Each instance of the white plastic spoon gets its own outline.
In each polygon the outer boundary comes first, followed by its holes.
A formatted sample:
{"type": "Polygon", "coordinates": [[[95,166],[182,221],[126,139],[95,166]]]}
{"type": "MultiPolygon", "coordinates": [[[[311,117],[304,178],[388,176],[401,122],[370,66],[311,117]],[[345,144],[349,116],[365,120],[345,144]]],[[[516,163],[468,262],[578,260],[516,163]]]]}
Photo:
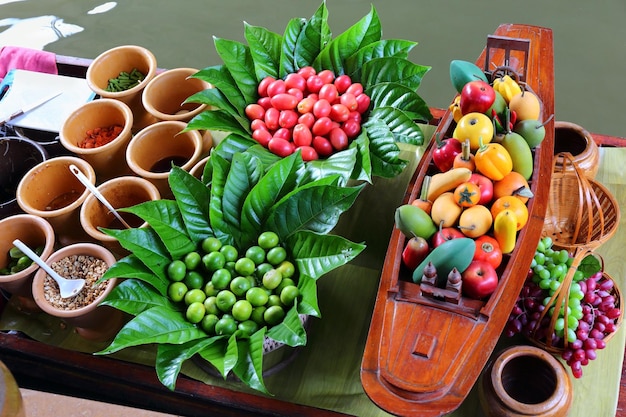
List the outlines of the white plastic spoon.
{"type": "Polygon", "coordinates": [[[71,164],[69,168],[70,170],[79,180],[107,209],[120,221],[122,225],[129,229],[132,228],[121,216],[117,211],[80,170],[79,168],[72,164],[71,164]]]}
{"type": "Polygon", "coordinates": [[[31,249],[18,239],[13,241],[13,245],[19,249],[27,256],[36,263],[51,277],[56,281],[59,287],[61,298],[68,298],[77,295],[83,288],[86,282],[84,279],[68,279],[63,277],[58,274],[48,265],[34,252],[31,249]]]}

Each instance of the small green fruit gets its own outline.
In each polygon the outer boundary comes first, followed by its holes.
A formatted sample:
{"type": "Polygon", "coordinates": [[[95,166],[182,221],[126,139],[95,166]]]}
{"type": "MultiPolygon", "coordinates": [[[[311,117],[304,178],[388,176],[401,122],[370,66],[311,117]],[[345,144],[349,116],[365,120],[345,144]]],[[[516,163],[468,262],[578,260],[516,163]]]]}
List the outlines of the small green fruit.
{"type": "Polygon", "coordinates": [[[521,120],[516,123],[513,130],[516,134],[517,133],[522,136],[528,144],[531,149],[537,146],[544,140],[546,132],[544,125],[540,121],[531,119],[527,119],[525,120],[521,120]]]}
{"type": "Polygon", "coordinates": [[[430,216],[421,208],[410,204],[406,204],[397,208],[395,214],[395,225],[409,239],[415,236],[421,237],[427,240],[437,231],[437,229],[430,216]]]}

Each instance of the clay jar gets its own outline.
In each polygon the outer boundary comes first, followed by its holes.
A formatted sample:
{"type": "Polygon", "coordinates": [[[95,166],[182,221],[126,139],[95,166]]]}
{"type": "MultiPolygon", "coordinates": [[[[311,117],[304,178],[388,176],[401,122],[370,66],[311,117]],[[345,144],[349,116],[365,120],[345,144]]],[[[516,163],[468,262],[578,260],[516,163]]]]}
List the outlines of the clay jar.
{"type": "Polygon", "coordinates": [[[41,145],[27,138],[13,137],[2,137],[0,143],[0,219],[20,212],[15,193],[19,182],[26,172],[36,165],[48,159],[48,153],[41,145]]]}
{"type": "MultiPolygon", "coordinates": [[[[33,298],[42,311],[50,315],[61,319],[75,328],[78,334],[86,339],[96,341],[105,341],[111,339],[121,327],[124,319],[121,311],[108,306],[99,305],[113,289],[117,283],[117,278],[110,279],[105,289],[89,304],[75,309],[69,310],[56,307],[46,300],[44,284],[47,274],[43,269],[39,269],[33,278],[32,287],[33,298]]],[[[78,243],[61,248],[52,254],[45,262],[50,265],[66,257],[74,255],[85,255],[103,260],[110,268],[116,261],[114,255],[104,247],[91,243],[78,243]]],[[[77,297],[88,290],[86,286],[77,297]]]]}
{"type": "Polygon", "coordinates": [[[127,148],[126,159],[128,165],[135,174],[150,181],[158,188],[161,195],[166,198],[172,195],[168,182],[168,177],[172,162],[188,172],[200,160],[202,153],[202,137],[198,131],[189,131],[182,133],[187,124],[180,121],[161,121],[147,127],[138,132],[131,140],[127,148]]]}
{"type": "Polygon", "coordinates": [[[131,130],[133,123],[133,115],[129,107],[121,101],[110,99],[100,99],[86,103],[73,112],[65,121],[60,132],[60,141],[64,148],[89,162],[100,180],[105,180],[117,176],[129,174],[130,170],[125,163],[125,151],[132,135],[131,130]],[[118,136],[108,143],[98,147],[86,148],[79,146],[87,136],[89,131],[99,128],[107,128],[118,125],[122,129],[118,136]]]}
{"type": "Polygon", "coordinates": [[[132,111],[134,116],[133,130],[136,131],[156,121],[154,117],[143,108],[142,97],[143,88],[155,77],[157,70],[157,64],[155,56],[146,48],[135,45],[123,45],[105,51],[95,58],[89,66],[86,73],[86,81],[91,90],[101,97],[119,100],[128,105],[132,111]],[[129,73],[134,69],[140,71],[144,76],[144,80],[134,87],[123,91],[113,92],[106,90],[109,80],[117,78],[122,71],[129,73]]]}
{"type": "Polygon", "coordinates": [[[542,417],[566,417],[571,406],[573,395],[570,379],[563,365],[549,353],[542,349],[532,346],[515,346],[504,349],[500,352],[488,363],[479,380],[479,398],[485,415],[489,417],[521,417],[525,416],[542,417]]]}
{"type": "MultiPolygon", "coordinates": [[[[563,152],[568,152],[572,154],[575,163],[582,168],[588,179],[594,179],[599,168],[599,149],[592,136],[587,130],[580,126],[570,122],[556,121],[554,126],[555,128],[555,136],[554,155],[563,152]]],[[[562,165],[558,160],[555,169],[561,169],[562,165]]]]}
{"type": "MultiPolygon", "coordinates": [[[[115,209],[130,207],[143,202],[160,199],[160,194],[157,188],[152,183],[145,179],[133,176],[124,176],[109,180],[96,188],[115,209]]],[[[82,205],[80,212],[80,219],[83,229],[93,238],[101,243],[108,249],[116,254],[125,256],[129,253],[122,248],[117,239],[100,231],[99,228],[120,229],[126,227],[91,193],[82,205]]],[[[148,225],[139,218],[129,213],[123,213],[119,212],[123,219],[132,227],[142,227],[148,225]]]]}
{"type": "Polygon", "coordinates": [[[27,172],[18,185],[16,196],[19,205],[24,212],[44,218],[50,222],[61,245],[74,243],[88,237],[82,229],[79,219],[79,207],[90,193],[80,182],[69,169],[70,165],[76,165],[92,184],[95,184],[96,176],[94,171],[90,164],[81,158],[70,156],[63,156],[52,158],[37,165],[27,172]]]}
{"type": "MultiPolygon", "coordinates": [[[[53,253],[55,242],[55,236],[53,228],[48,221],[41,217],[29,214],[19,214],[0,220],[0,265],[4,267],[10,262],[8,252],[13,246],[13,240],[18,239],[31,248],[43,247],[40,257],[44,260],[53,253]]],[[[33,264],[19,272],[8,275],[0,275],[0,288],[18,297],[21,307],[27,310],[34,311],[39,310],[34,302],[31,290],[33,277],[39,266],[33,264]]]]}

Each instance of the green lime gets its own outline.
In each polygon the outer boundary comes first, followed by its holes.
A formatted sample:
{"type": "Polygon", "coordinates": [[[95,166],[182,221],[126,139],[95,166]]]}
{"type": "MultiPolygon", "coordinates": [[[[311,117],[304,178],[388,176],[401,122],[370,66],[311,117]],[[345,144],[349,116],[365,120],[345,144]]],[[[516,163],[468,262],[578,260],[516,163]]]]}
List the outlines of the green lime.
{"type": "Polygon", "coordinates": [[[263,288],[259,287],[252,287],[246,292],[245,296],[247,301],[249,301],[252,306],[257,307],[265,305],[268,301],[269,297],[267,293],[263,288]]]}
{"type": "Polygon", "coordinates": [[[198,272],[193,270],[189,270],[186,274],[184,281],[188,288],[191,289],[199,289],[203,287],[204,283],[204,279],[203,275],[198,272]]]}
{"type": "MultiPolygon", "coordinates": [[[[222,290],[228,288],[232,277],[230,272],[224,268],[216,270],[213,274],[211,278],[211,283],[213,284],[214,288],[218,290],[222,290]]],[[[218,252],[213,252],[216,253],[218,252]]]]}
{"type": "Polygon", "coordinates": [[[284,260],[284,261],[280,263],[276,269],[280,271],[284,279],[285,278],[290,278],[294,275],[295,271],[295,267],[293,263],[287,260],[284,260]]]}
{"type": "Polygon", "coordinates": [[[280,293],[280,300],[284,305],[289,307],[293,305],[296,299],[299,295],[299,291],[297,287],[293,285],[289,285],[284,287],[280,293]]]}
{"type": "Polygon", "coordinates": [[[236,276],[230,283],[229,289],[238,297],[243,297],[246,293],[251,287],[250,281],[247,277],[241,276],[236,276]]]}
{"type": "Polygon", "coordinates": [[[280,271],[275,269],[272,269],[264,274],[262,281],[264,287],[271,290],[275,289],[279,285],[282,280],[282,275],[280,271]]]}
{"type": "Polygon", "coordinates": [[[237,329],[237,324],[235,320],[231,317],[224,316],[220,319],[219,319],[215,325],[215,333],[218,335],[224,335],[229,336],[233,334],[237,329]]]}
{"type": "Polygon", "coordinates": [[[217,297],[215,296],[210,296],[205,299],[203,303],[205,307],[207,314],[213,314],[217,315],[222,313],[221,312],[217,306],[217,297]]]}
{"type": "Polygon", "coordinates": [[[285,287],[291,285],[296,285],[294,281],[290,278],[283,278],[281,282],[278,287],[276,287],[274,291],[276,294],[280,294],[285,287]]]}
{"type": "Polygon", "coordinates": [[[205,315],[206,310],[202,302],[192,302],[187,308],[186,312],[186,316],[187,320],[194,324],[201,322],[205,315]]]}
{"type": "Polygon", "coordinates": [[[252,307],[251,303],[246,300],[238,300],[233,304],[231,313],[234,319],[241,322],[249,319],[251,315],[253,307],[252,307]]]}
{"type": "Polygon", "coordinates": [[[244,276],[252,275],[254,273],[256,266],[252,259],[244,257],[237,260],[235,264],[235,269],[238,274],[244,276]]]}
{"type": "Polygon", "coordinates": [[[223,268],[226,262],[224,255],[220,252],[210,252],[202,257],[202,261],[206,270],[212,272],[217,270],[223,268]]]}
{"type": "Polygon", "coordinates": [[[286,249],[281,246],[276,246],[269,250],[266,255],[266,258],[268,262],[275,266],[279,265],[282,262],[286,260],[287,256],[286,249]]]}
{"type": "Polygon", "coordinates": [[[262,279],[263,275],[267,272],[272,269],[274,269],[273,265],[267,262],[265,262],[257,266],[255,272],[255,276],[259,278],[259,280],[262,279]]]}
{"type": "Polygon", "coordinates": [[[168,264],[167,269],[167,274],[169,278],[173,281],[183,281],[185,277],[186,273],[186,267],[185,263],[181,260],[174,260],[168,264]]]}
{"type": "Polygon", "coordinates": [[[216,324],[219,320],[218,316],[214,314],[209,313],[204,316],[204,317],[201,322],[201,326],[204,331],[211,335],[215,334],[215,328],[216,324]]]}
{"type": "Polygon", "coordinates": [[[184,298],[188,290],[187,286],[182,282],[174,282],[169,285],[168,290],[168,295],[170,299],[174,302],[181,302],[184,298]]]}
{"type": "Polygon", "coordinates": [[[192,289],[188,291],[187,292],[184,297],[185,304],[190,305],[195,302],[198,302],[202,303],[206,299],[206,295],[203,290],[199,289],[192,289]]]}
{"type": "Polygon", "coordinates": [[[215,296],[219,291],[210,280],[204,285],[204,291],[208,298],[210,296],[215,296]]]}
{"type": "Polygon", "coordinates": [[[285,311],[281,306],[275,305],[267,308],[263,315],[264,320],[268,325],[273,326],[278,324],[283,321],[285,315],[285,311]]]}
{"type": "Polygon", "coordinates": [[[275,232],[267,231],[260,234],[257,240],[258,245],[262,248],[268,250],[278,245],[279,243],[279,236],[275,232]]]}
{"type": "Polygon", "coordinates": [[[191,270],[195,270],[200,264],[202,259],[201,255],[197,252],[194,251],[187,254],[184,258],[184,262],[188,271],[191,270]]]}
{"type": "Polygon", "coordinates": [[[239,323],[238,326],[238,330],[240,330],[243,334],[243,335],[248,337],[255,333],[259,328],[259,325],[254,321],[250,319],[239,323]]]}
{"type": "Polygon", "coordinates": [[[231,291],[227,290],[221,290],[216,296],[216,304],[220,311],[227,313],[231,311],[232,307],[237,300],[235,295],[231,291]]]}
{"type": "Polygon", "coordinates": [[[250,317],[250,319],[254,321],[259,327],[263,327],[267,324],[264,318],[264,314],[268,307],[264,306],[256,306],[258,307],[254,307],[250,317]]]}
{"type": "Polygon", "coordinates": [[[222,243],[215,237],[206,237],[202,242],[201,246],[202,250],[206,253],[215,252],[220,250],[222,246],[222,243]]]}
{"type": "Polygon", "coordinates": [[[225,264],[224,268],[228,270],[231,274],[232,276],[237,275],[237,273],[235,269],[235,261],[229,261],[225,264]]]}
{"type": "Polygon", "coordinates": [[[259,265],[265,261],[266,252],[265,251],[262,247],[258,246],[252,246],[246,250],[245,257],[251,259],[254,263],[255,265],[259,265]]]}
{"type": "Polygon", "coordinates": [[[226,262],[233,262],[237,260],[239,255],[238,254],[238,249],[231,245],[224,245],[220,250],[220,251],[224,256],[226,262]]]}

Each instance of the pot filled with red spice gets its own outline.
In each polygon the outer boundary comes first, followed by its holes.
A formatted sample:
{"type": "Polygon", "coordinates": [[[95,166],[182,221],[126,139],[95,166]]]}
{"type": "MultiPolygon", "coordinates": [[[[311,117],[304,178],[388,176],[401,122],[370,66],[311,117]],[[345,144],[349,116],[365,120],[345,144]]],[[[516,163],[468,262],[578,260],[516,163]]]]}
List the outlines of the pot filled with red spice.
{"type": "Polygon", "coordinates": [[[123,175],[129,174],[130,170],[125,161],[126,148],[132,136],[133,114],[129,107],[121,101],[110,99],[98,99],[85,104],[73,112],[65,121],[60,132],[60,142],[66,149],[89,162],[94,169],[100,181],[123,175]]]}

